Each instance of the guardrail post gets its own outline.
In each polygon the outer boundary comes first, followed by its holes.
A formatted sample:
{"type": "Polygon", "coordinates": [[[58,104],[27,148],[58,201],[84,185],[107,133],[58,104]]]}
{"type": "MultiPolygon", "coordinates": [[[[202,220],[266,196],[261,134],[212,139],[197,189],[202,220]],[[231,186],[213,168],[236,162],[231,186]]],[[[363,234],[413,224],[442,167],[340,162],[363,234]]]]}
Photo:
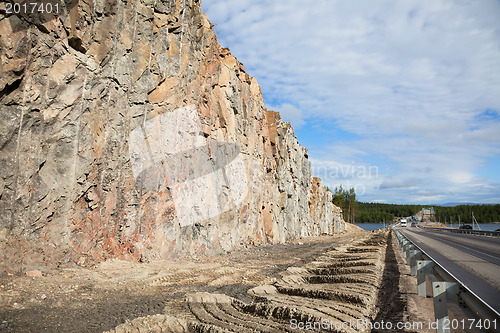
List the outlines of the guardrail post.
{"type": "Polygon", "coordinates": [[[431,273],[426,274],[426,297],[433,297],[434,292],[433,289],[433,282],[439,282],[439,280],[434,274],[434,268],[431,273]]]}
{"type": "Polygon", "coordinates": [[[402,235],[399,243],[400,250],[403,251],[403,249],[405,245],[407,242],[407,240],[403,238],[403,237],[402,235]]]}
{"type": "Polygon", "coordinates": [[[437,322],[437,333],[450,333],[449,324],[445,328],[444,323],[448,322],[448,301],[457,302],[458,304],[458,283],[439,281],[437,282],[432,282],[434,306],[435,318],[437,322]]]}
{"type": "Polygon", "coordinates": [[[454,282],[446,282],[446,296],[448,301],[455,304],[459,304],[459,284],[454,282]]]}
{"type": "Polygon", "coordinates": [[[406,260],[408,258],[409,250],[412,246],[408,241],[403,247],[403,256],[406,260]]]}
{"type": "MultiPolygon", "coordinates": [[[[444,324],[449,323],[448,312],[448,302],[452,302],[467,308],[472,312],[474,317],[494,323],[500,318],[500,313],[486,303],[480,298],[471,292],[458,280],[437,263],[431,260],[421,260],[424,258],[429,258],[427,254],[421,250],[401,233],[397,230],[393,230],[397,237],[399,245],[410,266],[411,276],[416,269],[418,288],[418,295],[424,297],[433,297],[435,316],[436,320],[431,327],[436,329],[438,333],[451,332],[447,326],[445,330],[444,324]],[[434,274],[438,274],[443,279],[447,279],[456,282],[447,282],[439,281],[434,274]]],[[[500,236],[500,232],[495,232],[493,236],[500,236]]],[[[494,331],[497,332],[496,325],[494,331]]]]}
{"type": "Polygon", "coordinates": [[[400,237],[397,231],[393,230],[393,232],[396,237],[396,241],[399,247],[400,243],[400,237]]]}
{"type": "Polygon", "coordinates": [[[414,244],[409,244],[406,248],[406,264],[409,265],[410,263],[410,259],[412,251],[415,249],[413,245],[414,244]]]}
{"type": "Polygon", "coordinates": [[[397,243],[400,248],[401,242],[401,237],[398,231],[394,230],[394,235],[395,233],[397,243]]]}
{"type": "Polygon", "coordinates": [[[416,276],[417,274],[417,262],[418,260],[422,260],[423,258],[422,252],[418,250],[414,250],[411,252],[410,259],[410,275],[412,276],[416,276]]]}
{"type": "Polygon", "coordinates": [[[432,261],[428,260],[417,260],[417,275],[418,291],[418,295],[424,297],[428,296],[427,295],[426,290],[426,274],[430,274],[432,271],[432,261]]]}

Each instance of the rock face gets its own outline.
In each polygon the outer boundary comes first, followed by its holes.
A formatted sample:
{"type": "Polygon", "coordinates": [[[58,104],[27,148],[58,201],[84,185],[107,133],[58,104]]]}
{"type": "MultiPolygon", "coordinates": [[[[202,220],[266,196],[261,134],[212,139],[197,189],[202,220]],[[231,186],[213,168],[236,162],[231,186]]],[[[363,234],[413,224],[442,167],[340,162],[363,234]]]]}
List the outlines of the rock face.
{"type": "Polygon", "coordinates": [[[281,121],[278,113],[266,110],[259,85],[228,50],[221,47],[198,1],[188,0],[117,0],[85,0],[50,17],[2,17],[0,23],[0,261],[8,266],[40,264],[58,265],[76,262],[84,264],[112,257],[134,260],[144,260],[230,249],[243,244],[274,243],[298,237],[343,231],[344,226],[339,209],[331,204],[331,195],[311,173],[306,149],[299,145],[290,125],[281,121]]]}

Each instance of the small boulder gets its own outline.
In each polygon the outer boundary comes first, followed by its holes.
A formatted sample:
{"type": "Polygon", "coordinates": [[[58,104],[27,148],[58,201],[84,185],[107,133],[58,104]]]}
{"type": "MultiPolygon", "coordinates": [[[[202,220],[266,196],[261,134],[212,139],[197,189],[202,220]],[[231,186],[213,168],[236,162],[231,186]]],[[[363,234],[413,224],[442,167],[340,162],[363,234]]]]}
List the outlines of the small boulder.
{"type": "Polygon", "coordinates": [[[30,270],[32,271],[27,271],[26,274],[28,277],[42,277],[42,272],[39,270],[30,270]]]}
{"type": "Polygon", "coordinates": [[[85,262],[86,262],[86,258],[85,257],[81,257],[77,260],[76,264],[77,262],[77,265],[82,266],[84,266],[85,262]]]}

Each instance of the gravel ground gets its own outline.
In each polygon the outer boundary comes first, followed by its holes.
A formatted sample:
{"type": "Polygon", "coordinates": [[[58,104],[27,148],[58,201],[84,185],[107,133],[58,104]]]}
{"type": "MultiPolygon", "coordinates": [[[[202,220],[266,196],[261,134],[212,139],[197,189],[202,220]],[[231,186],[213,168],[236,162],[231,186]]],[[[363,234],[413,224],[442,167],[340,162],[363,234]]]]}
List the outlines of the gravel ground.
{"type": "Polygon", "coordinates": [[[262,299],[262,286],[272,286],[271,294],[263,293],[274,314],[288,307],[296,307],[305,318],[310,318],[318,305],[325,306],[326,315],[343,316],[334,313],[345,311],[349,316],[370,317],[372,321],[387,320],[428,320],[432,313],[432,301],[416,298],[416,288],[404,266],[393,240],[388,234],[360,231],[354,228],[352,232],[338,235],[299,239],[289,243],[245,248],[222,255],[167,260],[145,263],[132,263],[119,260],[107,261],[96,266],[58,269],[39,269],[44,272],[42,277],[29,277],[24,274],[0,277],[0,332],[100,332],[136,323],[159,321],[176,326],[167,320],[178,318],[202,327],[222,325],[229,329],[235,324],[230,320],[213,322],[213,314],[229,303],[237,309],[228,310],[232,317],[247,316],[253,320],[262,320],[262,330],[283,331],[292,316],[288,313],[280,312],[279,318],[271,318],[249,310],[256,299],[262,299]],[[196,307],[204,303],[202,312],[196,307]],[[212,311],[213,303],[219,307],[212,311]]]}

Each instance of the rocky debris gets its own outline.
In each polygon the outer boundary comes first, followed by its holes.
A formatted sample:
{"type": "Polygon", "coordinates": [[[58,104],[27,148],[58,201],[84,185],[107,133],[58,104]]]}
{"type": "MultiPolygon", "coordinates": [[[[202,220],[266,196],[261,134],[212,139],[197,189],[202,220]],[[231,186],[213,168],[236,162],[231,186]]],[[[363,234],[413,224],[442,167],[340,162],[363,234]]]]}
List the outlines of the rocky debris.
{"type": "Polygon", "coordinates": [[[119,326],[112,331],[115,333],[141,332],[160,333],[182,333],[193,332],[193,325],[188,324],[185,320],[166,315],[159,314],[146,317],[134,319],[133,321],[123,324],[119,326]]]}
{"type": "Polygon", "coordinates": [[[0,13],[0,272],[42,263],[50,267],[75,264],[88,266],[111,257],[139,261],[230,250],[240,245],[284,242],[290,239],[342,231],[344,227],[339,210],[331,202],[331,195],[311,173],[306,149],[299,145],[290,124],[281,121],[278,113],[266,110],[259,85],[228,50],[220,46],[199,1],[185,0],[154,2],[144,0],[122,1],[82,1],[56,19],[33,22],[0,13]],[[191,125],[191,132],[163,126],[175,110],[189,110],[192,122],[178,122],[179,126],[191,125]],[[157,145],[162,139],[177,140],[178,155],[168,150],[172,143],[157,145]],[[234,147],[234,160],[225,160],[222,147],[234,147]],[[149,169],[136,169],[137,162],[152,161],[149,169]],[[196,201],[183,187],[197,189],[196,201]],[[199,184],[198,180],[213,177],[216,181],[199,184]],[[175,177],[176,183],[167,177],[176,167],[175,177]],[[171,158],[185,162],[179,168],[171,158]],[[145,148],[137,152],[134,142],[145,148]]]}
{"type": "MultiPolygon", "coordinates": [[[[291,295],[282,295],[277,289],[279,284],[289,287],[300,284],[302,289],[309,284],[322,285],[317,282],[331,280],[330,284],[338,283],[359,283],[364,290],[367,273],[359,273],[349,282],[345,278],[346,274],[333,275],[332,270],[372,270],[377,272],[377,268],[365,264],[372,262],[377,252],[366,252],[370,248],[384,246],[381,241],[367,242],[376,233],[364,231],[357,233],[343,233],[330,236],[309,237],[280,244],[243,247],[223,254],[162,260],[141,263],[115,259],[102,262],[92,267],[72,267],[52,269],[41,278],[33,279],[20,274],[13,276],[0,276],[0,321],[5,320],[10,323],[6,332],[100,332],[110,330],[124,323],[141,322],[135,318],[161,314],[180,320],[192,321],[186,297],[200,292],[223,295],[247,304],[258,303],[257,298],[248,294],[248,290],[261,285],[270,296],[277,298],[291,295]],[[330,272],[309,272],[321,262],[328,262],[333,266],[330,272]],[[365,253],[350,253],[356,245],[364,248],[365,253]],[[346,261],[345,267],[340,266],[341,261],[346,261]],[[43,300],[43,293],[48,297],[43,300]]],[[[394,302],[393,291],[397,290],[398,281],[393,279],[387,280],[387,265],[384,270],[382,288],[377,292],[380,304],[377,308],[387,310],[390,305],[394,315],[404,310],[394,302]],[[380,294],[388,296],[380,298],[380,294]]],[[[325,299],[314,299],[315,306],[320,306],[325,299]]],[[[379,319],[386,319],[384,310],[379,319]]],[[[432,298],[429,310],[432,315],[432,298]]],[[[326,283],[327,290],[332,288],[326,283]]]]}
{"type": "Polygon", "coordinates": [[[261,285],[248,291],[255,301],[248,303],[226,295],[203,292],[190,294],[185,297],[188,313],[180,314],[176,318],[164,315],[143,317],[118,326],[107,333],[132,332],[142,329],[160,332],[167,328],[174,332],[266,332],[291,331],[294,324],[301,322],[304,326],[315,323],[323,323],[322,327],[305,328],[312,331],[355,332],[370,332],[369,323],[375,318],[378,312],[376,305],[384,271],[384,261],[389,231],[378,231],[364,236],[356,243],[328,251],[311,262],[299,267],[290,267],[282,273],[282,278],[272,285],[261,285]],[[168,323],[178,319],[174,328],[169,328],[168,323]],[[354,248],[363,249],[362,254],[352,253],[354,248]]]}
{"type": "Polygon", "coordinates": [[[42,272],[38,270],[31,270],[33,271],[27,271],[26,274],[28,277],[42,277],[42,272]]]}

